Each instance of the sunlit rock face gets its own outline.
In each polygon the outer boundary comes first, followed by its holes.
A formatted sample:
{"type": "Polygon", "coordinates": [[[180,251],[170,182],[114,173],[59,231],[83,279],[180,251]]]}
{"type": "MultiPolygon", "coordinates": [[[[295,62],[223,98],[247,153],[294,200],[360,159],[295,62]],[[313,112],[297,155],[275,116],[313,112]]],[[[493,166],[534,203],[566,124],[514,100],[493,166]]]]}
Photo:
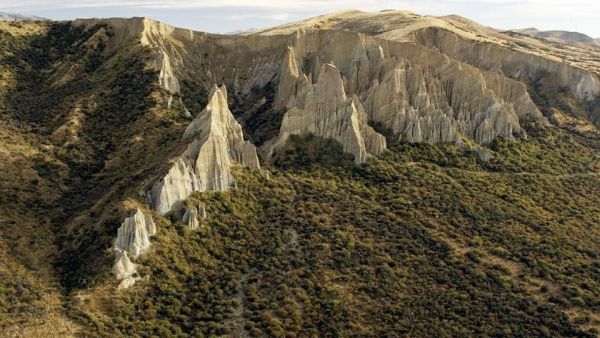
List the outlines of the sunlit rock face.
{"type": "MultiPolygon", "coordinates": [[[[553,45],[546,46],[532,50],[515,51],[511,48],[504,48],[494,43],[482,43],[468,39],[444,30],[432,28],[427,28],[414,33],[412,38],[418,43],[437,50],[453,58],[478,67],[484,69],[503,74],[512,78],[528,82],[532,81],[541,76],[551,76],[573,95],[580,100],[591,101],[600,96],[600,74],[581,67],[575,67],[575,63],[582,64],[589,62],[577,57],[573,57],[561,60],[554,54],[553,45]]],[[[527,45],[522,43],[519,47],[527,49],[527,45]]],[[[573,51],[567,51],[563,48],[561,52],[569,53],[573,51]]]]}
{"type": "Polygon", "coordinates": [[[122,250],[116,250],[115,257],[115,261],[113,266],[112,271],[118,281],[120,282],[118,288],[121,289],[125,289],[133,285],[136,279],[134,275],[137,273],[137,266],[133,263],[132,263],[127,255],[127,252],[122,250]]]}
{"type": "Polygon", "coordinates": [[[182,220],[183,224],[189,229],[192,230],[196,230],[199,226],[198,215],[198,211],[196,208],[192,207],[186,207],[185,210],[182,220]]]}
{"type": "Polygon", "coordinates": [[[278,138],[271,146],[271,154],[278,148],[284,145],[290,135],[297,135],[312,134],[326,138],[332,138],[340,142],[345,152],[353,154],[357,163],[362,163],[371,155],[377,155],[386,149],[386,142],[384,137],[373,130],[367,123],[367,116],[358,97],[346,95],[342,78],[337,68],[332,64],[322,64],[319,69],[319,79],[314,85],[305,74],[300,74],[295,59],[293,49],[289,48],[282,65],[281,77],[277,102],[288,109],[283,118],[278,138]]]}
{"type": "Polygon", "coordinates": [[[155,183],[150,193],[150,201],[153,208],[162,214],[168,213],[175,204],[183,201],[189,197],[193,192],[206,190],[195,173],[191,163],[188,158],[182,157],[176,160],[167,173],[162,179],[155,183]]]}
{"type": "Polygon", "coordinates": [[[136,209],[136,212],[131,216],[125,219],[121,226],[118,229],[118,233],[115,242],[115,249],[129,252],[132,257],[136,258],[146,252],[150,247],[150,237],[156,234],[156,226],[150,215],[145,215],[140,209],[136,209]]]}
{"type": "Polygon", "coordinates": [[[225,86],[219,87],[214,86],[210,94],[210,98],[205,109],[196,116],[183,135],[183,140],[189,142],[187,149],[175,162],[164,178],[155,184],[150,193],[150,199],[153,208],[162,214],[168,213],[174,205],[187,199],[194,191],[225,191],[235,183],[231,171],[232,167],[237,164],[256,170],[260,169],[256,148],[249,142],[244,140],[242,129],[229,110],[227,102],[227,92],[225,86]]]}
{"type": "Polygon", "coordinates": [[[411,142],[445,142],[460,143],[463,136],[486,145],[500,136],[510,140],[526,134],[520,125],[520,119],[525,117],[545,123],[545,119],[530,98],[524,84],[498,74],[487,72],[459,62],[421,46],[402,43],[392,43],[350,32],[326,32],[314,30],[300,30],[293,35],[281,66],[276,104],[287,109],[278,138],[271,145],[271,153],[292,134],[313,134],[338,140],[346,152],[352,153],[359,164],[371,154],[379,154],[385,147],[385,141],[369,127],[367,121],[377,123],[390,130],[401,140],[411,142]],[[358,128],[352,128],[354,120],[358,121],[358,128]]]}
{"type": "MultiPolygon", "coordinates": [[[[530,100],[507,102],[493,90],[478,71],[471,67],[463,69],[456,64],[443,65],[438,68],[424,67],[400,60],[380,81],[376,79],[366,95],[365,106],[372,120],[379,122],[391,129],[403,140],[410,142],[458,142],[462,134],[480,144],[486,144],[499,136],[509,139],[524,133],[519,123],[519,118],[515,111],[515,106],[541,119],[541,115],[530,100]]],[[[517,95],[528,97],[525,88],[515,88],[517,95]]]]}
{"type": "Polygon", "coordinates": [[[118,289],[124,289],[134,285],[136,278],[133,276],[137,273],[137,268],[136,264],[132,263],[129,257],[136,258],[147,252],[151,245],[150,238],[156,234],[157,230],[156,225],[150,215],[145,215],[138,207],[132,216],[126,218],[117,231],[117,237],[114,244],[115,260],[112,270],[115,276],[120,283],[118,289]]]}

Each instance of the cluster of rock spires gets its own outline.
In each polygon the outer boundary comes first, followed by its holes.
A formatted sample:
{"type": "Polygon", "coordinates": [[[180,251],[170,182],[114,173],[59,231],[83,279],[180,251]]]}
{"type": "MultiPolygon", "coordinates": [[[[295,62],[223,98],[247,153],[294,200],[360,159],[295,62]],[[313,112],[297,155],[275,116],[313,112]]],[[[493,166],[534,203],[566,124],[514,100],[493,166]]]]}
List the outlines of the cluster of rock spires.
{"type": "Polygon", "coordinates": [[[353,154],[357,164],[365,161],[369,155],[379,155],[386,147],[386,142],[384,137],[373,130],[367,123],[367,116],[361,103],[356,94],[350,97],[346,95],[342,78],[335,65],[327,63],[320,66],[318,81],[312,84],[312,75],[300,74],[292,47],[288,49],[282,67],[277,99],[277,103],[284,106],[288,109],[283,118],[279,135],[271,147],[270,156],[279,147],[284,145],[291,134],[303,135],[310,133],[326,138],[333,138],[342,144],[344,151],[353,154]]]}
{"type": "Polygon", "coordinates": [[[453,61],[443,56],[425,57],[426,50],[414,47],[410,53],[395,46],[347,32],[326,32],[306,30],[295,34],[282,62],[278,91],[277,103],[287,108],[278,138],[271,144],[270,153],[283,144],[290,134],[309,133],[338,140],[346,151],[353,154],[357,163],[363,162],[369,154],[378,154],[385,149],[385,139],[368,125],[366,121],[374,121],[391,130],[402,140],[410,142],[460,142],[463,135],[480,144],[488,144],[499,136],[509,139],[525,134],[519,123],[519,117],[530,116],[541,121],[545,120],[527,93],[525,86],[515,81],[495,74],[485,73],[473,67],[453,61]],[[306,70],[307,74],[301,74],[300,69],[306,70]],[[321,65],[323,59],[329,61],[321,65]]]}
{"type": "MultiPolygon", "coordinates": [[[[186,150],[174,163],[164,178],[155,183],[149,194],[149,201],[152,208],[164,216],[176,207],[183,206],[183,202],[193,193],[210,190],[215,191],[223,191],[234,185],[235,181],[231,173],[232,166],[237,163],[254,170],[261,169],[255,147],[243,138],[242,128],[236,121],[228,107],[226,88],[214,86],[206,108],[196,116],[183,135],[183,140],[189,142],[186,150]]],[[[133,215],[125,219],[118,232],[114,247],[116,255],[113,271],[120,283],[119,288],[126,288],[135,284],[136,265],[132,263],[129,257],[137,258],[150,248],[150,237],[156,233],[156,227],[151,217],[146,215],[138,208],[133,215]]],[[[197,207],[185,207],[182,222],[189,230],[196,230],[199,226],[199,216],[202,220],[207,216],[205,206],[201,204],[197,207]]]]}
{"type": "MultiPolygon", "coordinates": [[[[532,54],[520,53],[518,60],[509,54],[511,50],[465,43],[467,37],[454,37],[455,32],[431,31],[416,25],[406,30],[397,30],[390,24],[393,34],[383,35],[359,33],[361,26],[343,26],[350,30],[329,30],[304,28],[300,22],[297,28],[278,28],[244,36],[220,36],[180,29],[144,18],[136,21],[139,26],[126,29],[155,51],[159,85],[167,94],[167,107],[181,100],[181,85],[177,77],[197,80],[204,86],[214,83],[227,84],[238,101],[249,98],[252,91],[262,91],[269,82],[277,87],[274,106],[285,111],[279,134],[261,145],[267,160],[293,134],[311,133],[339,141],[344,150],[354,155],[358,164],[386,149],[385,139],[369,126],[370,121],[393,132],[399,140],[410,142],[445,142],[460,143],[465,137],[481,145],[487,145],[499,136],[509,139],[525,135],[520,122],[525,118],[548,123],[531,99],[524,82],[538,72],[547,71],[563,78],[577,97],[588,99],[595,97],[599,91],[598,77],[571,66],[532,54]]],[[[151,193],[153,206],[165,214],[173,204],[195,191],[212,190],[225,190],[232,182],[225,169],[218,173],[205,171],[207,178],[200,175],[205,165],[198,166],[198,150],[202,141],[206,148],[210,142],[198,140],[172,166],[164,185],[155,187],[151,193]]],[[[229,159],[244,163],[252,156],[255,148],[248,144],[225,156],[218,155],[220,163],[212,168],[227,168],[229,159]]],[[[424,18],[417,20],[415,15],[386,13],[381,15],[432,24],[424,18]]],[[[452,28],[457,22],[447,22],[434,20],[441,27],[452,28]]],[[[190,131],[204,123],[196,118],[190,131]]],[[[349,13],[350,17],[370,16],[364,13],[349,13]]],[[[192,117],[182,104],[185,115],[192,117]]],[[[113,20],[110,25],[123,24],[113,20]]]]}
{"type": "Polygon", "coordinates": [[[118,288],[122,289],[130,287],[135,283],[136,279],[137,268],[136,264],[132,263],[129,257],[137,258],[149,250],[151,244],[149,239],[156,234],[156,226],[151,216],[144,214],[138,207],[132,216],[126,218],[118,229],[117,233],[117,237],[114,243],[115,257],[115,262],[113,266],[113,272],[120,283],[118,288]]]}

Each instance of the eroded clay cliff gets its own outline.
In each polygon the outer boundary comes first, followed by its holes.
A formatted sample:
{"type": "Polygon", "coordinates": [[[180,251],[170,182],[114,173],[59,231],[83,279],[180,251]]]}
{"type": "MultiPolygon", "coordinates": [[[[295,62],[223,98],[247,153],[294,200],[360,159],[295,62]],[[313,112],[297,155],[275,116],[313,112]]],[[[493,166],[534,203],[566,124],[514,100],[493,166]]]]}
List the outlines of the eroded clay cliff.
{"type": "Polygon", "coordinates": [[[350,32],[302,30],[292,35],[289,48],[282,62],[276,104],[287,108],[279,135],[270,147],[270,154],[283,144],[291,134],[313,134],[338,140],[346,151],[355,155],[358,163],[363,162],[369,154],[379,154],[385,147],[385,140],[368,126],[368,121],[376,122],[394,132],[400,140],[411,142],[447,142],[460,143],[462,136],[487,145],[499,136],[509,139],[526,134],[520,125],[520,119],[527,118],[546,123],[545,119],[530,98],[524,85],[509,78],[461,63],[422,47],[403,43],[392,43],[350,32]]]}
{"type": "Polygon", "coordinates": [[[138,272],[136,264],[132,263],[129,256],[135,259],[148,251],[151,245],[150,238],[155,235],[157,231],[156,226],[151,216],[144,214],[139,208],[130,216],[125,219],[117,231],[117,237],[114,242],[115,260],[112,270],[117,280],[120,281],[119,288],[124,289],[134,285],[136,279],[134,275],[138,272]]]}
{"type": "Polygon", "coordinates": [[[219,87],[214,86],[206,108],[196,116],[183,135],[183,140],[189,142],[186,150],[174,163],[166,175],[153,186],[150,193],[150,201],[153,208],[162,214],[169,212],[174,205],[187,199],[193,192],[210,190],[221,191],[229,189],[235,182],[230,170],[236,163],[251,169],[259,169],[260,165],[255,147],[243,138],[242,128],[236,121],[228,107],[227,100],[227,92],[225,86],[219,87]]]}
{"type": "Polygon", "coordinates": [[[126,218],[118,229],[117,237],[114,244],[115,249],[129,252],[132,257],[136,258],[146,252],[150,246],[150,237],[156,235],[156,226],[150,215],[146,215],[138,208],[132,216],[126,218]]]}
{"type": "Polygon", "coordinates": [[[270,155],[285,143],[290,135],[297,135],[312,134],[326,138],[332,138],[339,141],[345,151],[354,155],[356,163],[362,163],[371,155],[379,155],[386,147],[386,142],[384,137],[373,130],[367,123],[367,116],[357,96],[347,96],[345,92],[342,78],[340,73],[333,64],[324,64],[320,66],[318,80],[314,85],[304,74],[300,74],[297,66],[293,49],[289,48],[282,64],[281,77],[277,102],[287,108],[281,124],[279,135],[270,148],[270,155]]]}

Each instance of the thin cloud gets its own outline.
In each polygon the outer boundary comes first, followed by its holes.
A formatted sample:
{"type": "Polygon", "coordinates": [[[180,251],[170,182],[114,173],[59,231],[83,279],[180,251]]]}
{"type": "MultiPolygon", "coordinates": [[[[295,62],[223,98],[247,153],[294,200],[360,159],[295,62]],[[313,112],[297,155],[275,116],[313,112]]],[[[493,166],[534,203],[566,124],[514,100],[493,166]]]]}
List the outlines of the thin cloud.
{"type": "Polygon", "coordinates": [[[122,7],[155,8],[190,9],[207,8],[241,7],[254,8],[275,8],[298,9],[325,7],[330,7],[346,3],[350,5],[354,4],[358,5],[359,1],[349,1],[335,0],[331,1],[315,0],[255,0],[251,1],[229,0],[204,0],[200,1],[180,0],[146,0],[124,1],[104,1],[94,0],[72,1],[62,1],[58,3],[48,0],[26,0],[17,2],[13,1],[0,0],[0,9],[20,9],[25,10],[45,8],[82,8],[105,7],[122,7]]]}
{"type": "Polygon", "coordinates": [[[544,30],[557,29],[583,32],[596,37],[600,36],[600,26],[596,23],[600,15],[600,0],[574,0],[569,2],[562,0],[378,0],[374,1],[354,0],[173,0],[61,0],[0,0],[0,11],[46,16],[57,19],[68,19],[87,16],[151,16],[159,19],[168,17],[171,24],[194,28],[213,30],[222,30],[224,25],[235,26],[230,29],[241,29],[277,23],[288,20],[297,20],[303,18],[346,9],[357,9],[371,11],[393,8],[409,10],[422,15],[438,15],[457,14],[474,20],[484,25],[505,29],[534,26],[544,30]],[[189,16],[201,17],[208,13],[212,16],[209,24],[195,23],[189,16]]]}
{"type": "Polygon", "coordinates": [[[290,13],[274,13],[270,14],[235,14],[228,17],[232,20],[238,21],[254,19],[270,20],[277,21],[283,21],[288,20],[292,17],[290,13]]]}

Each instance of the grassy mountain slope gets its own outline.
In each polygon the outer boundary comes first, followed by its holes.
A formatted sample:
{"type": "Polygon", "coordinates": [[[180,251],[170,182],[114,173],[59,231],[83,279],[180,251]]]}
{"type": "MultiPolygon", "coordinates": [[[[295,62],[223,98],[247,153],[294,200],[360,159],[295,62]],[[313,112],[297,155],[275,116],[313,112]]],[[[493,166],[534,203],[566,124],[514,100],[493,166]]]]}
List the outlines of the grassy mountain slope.
{"type": "Polygon", "coordinates": [[[34,131],[35,127],[12,118],[10,97],[14,97],[20,72],[27,66],[20,62],[20,52],[27,48],[29,42],[45,34],[48,28],[44,23],[2,23],[0,33],[1,80],[0,149],[0,189],[2,193],[0,197],[0,262],[0,331],[5,335],[27,335],[34,336],[49,332],[64,334],[77,330],[77,326],[65,314],[62,304],[63,299],[59,282],[60,278],[55,273],[51,262],[58,256],[58,251],[54,243],[55,235],[52,222],[53,212],[51,206],[64,190],[61,179],[65,174],[65,165],[53,156],[50,145],[34,131]],[[49,165],[57,169],[51,177],[40,174],[41,169],[49,165]]]}
{"type": "Polygon", "coordinates": [[[528,130],[532,138],[514,143],[497,142],[494,161],[481,163],[474,152],[449,146],[395,144],[387,155],[356,168],[335,142],[310,137],[294,138],[278,157],[270,179],[240,169],[238,189],[230,192],[195,194],[189,203],[205,202],[209,216],[198,232],[187,232],[176,222],[160,219],[162,229],[152,253],[143,262],[143,275],[150,276],[139,287],[115,297],[106,295],[101,286],[88,294],[88,302],[79,308],[82,317],[97,334],[187,335],[198,336],[229,334],[259,336],[382,336],[390,334],[425,336],[596,336],[600,323],[597,310],[599,303],[597,221],[600,211],[596,198],[600,184],[598,152],[566,133],[552,128],[528,130]],[[97,300],[102,298],[104,314],[99,318],[97,300]]]}
{"type": "Polygon", "coordinates": [[[169,112],[159,108],[160,99],[159,90],[155,84],[157,75],[149,62],[150,53],[143,46],[128,42],[113,51],[104,50],[106,45],[114,35],[110,27],[99,25],[86,30],[66,22],[2,22],[0,46],[2,81],[0,101],[1,166],[0,183],[3,192],[0,205],[2,274],[0,289],[0,331],[9,335],[20,335],[22,328],[40,327],[39,331],[50,335],[69,335],[76,329],[63,314],[69,289],[94,283],[99,273],[108,273],[109,255],[101,255],[110,245],[120,216],[127,209],[121,204],[127,195],[137,195],[146,175],[154,175],[155,167],[165,165],[174,134],[183,128],[169,112]],[[54,323],[54,312],[58,313],[66,323],[54,323]],[[79,237],[84,231],[87,238],[91,241],[85,242],[79,237]]]}
{"type": "MultiPolygon", "coordinates": [[[[205,203],[208,215],[197,232],[186,231],[176,216],[162,217],[149,210],[141,193],[186,146],[179,141],[187,122],[179,111],[165,109],[150,51],[135,41],[124,41],[115,49],[111,26],[98,25],[86,30],[68,23],[0,23],[0,228],[0,335],[103,336],[390,336],[597,336],[600,331],[599,197],[600,191],[600,137],[594,129],[527,126],[528,138],[510,142],[499,139],[490,149],[495,158],[483,163],[467,140],[465,146],[396,143],[388,137],[389,152],[358,167],[336,142],[311,136],[293,137],[267,167],[271,178],[239,168],[235,173],[238,188],[226,193],[196,193],[186,203],[205,203]],[[114,255],[110,248],[120,221],[136,206],[151,214],[159,228],[150,253],[139,260],[141,280],[132,289],[118,292],[110,269],[114,255]]],[[[281,118],[281,111],[262,111],[232,95],[230,105],[252,140],[259,143],[272,137],[281,118]]],[[[571,115],[591,113],[580,106],[568,107],[551,82],[532,92],[537,105],[549,115],[554,109],[571,115]]],[[[204,106],[203,87],[198,83],[182,81],[183,102],[195,113],[204,106]]],[[[254,95],[273,102],[273,84],[254,95]]]]}

